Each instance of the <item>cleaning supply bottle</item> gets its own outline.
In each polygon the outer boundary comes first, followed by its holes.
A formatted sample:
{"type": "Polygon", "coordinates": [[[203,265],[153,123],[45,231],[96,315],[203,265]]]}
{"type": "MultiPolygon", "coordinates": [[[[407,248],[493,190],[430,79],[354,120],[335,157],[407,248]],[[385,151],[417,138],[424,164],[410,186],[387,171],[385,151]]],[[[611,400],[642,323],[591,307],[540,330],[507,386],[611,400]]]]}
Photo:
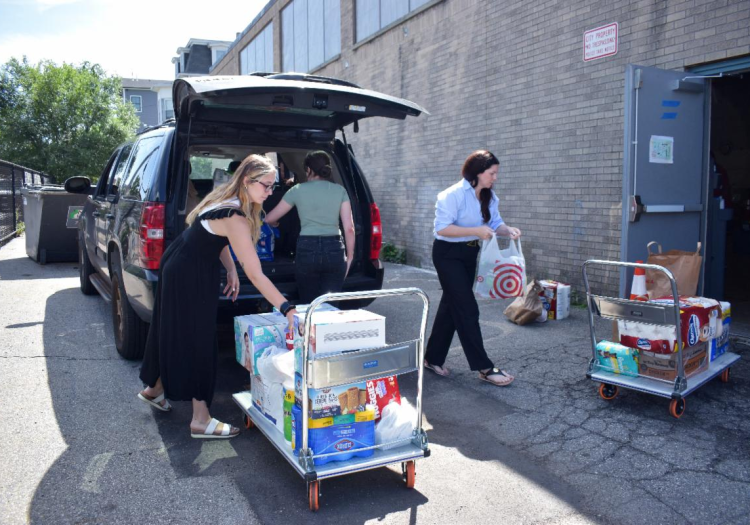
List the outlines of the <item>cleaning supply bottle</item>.
{"type": "Polygon", "coordinates": [[[283,419],[284,437],[286,442],[291,445],[293,440],[292,421],[292,410],[295,404],[295,396],[294,381],[290,379],[283,383],[284,398],[283,405],[283,419]]]}

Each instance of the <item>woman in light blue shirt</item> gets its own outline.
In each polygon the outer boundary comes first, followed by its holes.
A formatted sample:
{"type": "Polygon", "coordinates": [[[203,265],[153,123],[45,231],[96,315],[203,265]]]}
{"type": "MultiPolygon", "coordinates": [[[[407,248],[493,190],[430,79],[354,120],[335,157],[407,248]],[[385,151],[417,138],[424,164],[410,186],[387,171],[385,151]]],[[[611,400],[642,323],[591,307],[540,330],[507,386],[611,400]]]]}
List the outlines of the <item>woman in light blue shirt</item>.
{"type": "Polygon", "coordinates": [[[471,369],[479,372],[479,378],[497,386],[507,386],[513,381],[514,377],[495,366],[486,353],[479,324],[479,309],[472,289],[476,271],[480,239],[491,239],[494,233],[517,239],[521,234],[520,230],[504,223],[498,211],[498,199],[493,190],[499,168],[499,160],[489,151],[479,150],[472,153],[465,161],[462,170],[462,180],[441,192],[437,197],[432,257],[443,292],[425,354],[425,367],[444,377],[450,374],[444,365],[454,334],[457,333],[471,369]]]}

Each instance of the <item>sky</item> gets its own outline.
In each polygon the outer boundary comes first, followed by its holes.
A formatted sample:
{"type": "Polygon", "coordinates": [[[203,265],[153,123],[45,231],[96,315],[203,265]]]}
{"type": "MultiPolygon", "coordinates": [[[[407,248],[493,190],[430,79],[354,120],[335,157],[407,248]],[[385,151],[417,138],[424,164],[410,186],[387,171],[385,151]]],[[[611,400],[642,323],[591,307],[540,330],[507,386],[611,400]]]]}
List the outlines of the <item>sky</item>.
{"type": "Polygon", "coordinates": [[[5,64],[12,56],[21,59],[25,54],[32,64],[46,58],[57,63],[79,64],[84,61],[100,64],[108,74],[130,78],[168,80],[174,79],[174,65],[171,61],[178,47],[185,46],[190,38],[233,41],[237,32],[243,32],[269,0],[29,0],[0,0],[0,64],[5,64]]]}

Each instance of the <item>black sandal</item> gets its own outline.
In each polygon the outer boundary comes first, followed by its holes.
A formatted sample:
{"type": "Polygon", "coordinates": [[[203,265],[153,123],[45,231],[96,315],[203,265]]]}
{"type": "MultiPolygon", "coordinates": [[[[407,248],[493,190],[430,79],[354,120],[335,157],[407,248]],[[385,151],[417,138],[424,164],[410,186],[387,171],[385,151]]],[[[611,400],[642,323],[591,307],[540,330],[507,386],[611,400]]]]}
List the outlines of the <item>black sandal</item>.
{"type": "Polygon", "coordinates": [[[450,373],[448,369],[444,367],[431,364],[424,360],[424,367],[429,370],[441,377],[449,377],[450,373]]]}
{"type": "Polygon", "coordinates": [[[494,367],[485,372],[479,372],[480,379],[496,386],[506,386],[510,385],[513,381],[515,377],[498,368],[494,367]],[[489,377],[495,375],[504,376],[504,379],[500,381],[490,379],[489,377]]]}

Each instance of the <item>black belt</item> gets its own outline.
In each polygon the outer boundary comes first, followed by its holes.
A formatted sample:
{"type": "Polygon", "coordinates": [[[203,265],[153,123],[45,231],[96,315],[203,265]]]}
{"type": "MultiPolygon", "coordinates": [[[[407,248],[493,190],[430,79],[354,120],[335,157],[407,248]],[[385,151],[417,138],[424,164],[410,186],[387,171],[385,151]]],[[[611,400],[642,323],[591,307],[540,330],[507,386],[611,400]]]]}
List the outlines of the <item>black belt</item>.
{"type": "Polygon", "coordinates": [[[465,245],[471,247],[476,247],[480,246],[480,242],[479,240],[475,240],[464,242],[455,242],[445,241],[441,239],[436,239],[437,242],[456,245],[465,245]]]}

